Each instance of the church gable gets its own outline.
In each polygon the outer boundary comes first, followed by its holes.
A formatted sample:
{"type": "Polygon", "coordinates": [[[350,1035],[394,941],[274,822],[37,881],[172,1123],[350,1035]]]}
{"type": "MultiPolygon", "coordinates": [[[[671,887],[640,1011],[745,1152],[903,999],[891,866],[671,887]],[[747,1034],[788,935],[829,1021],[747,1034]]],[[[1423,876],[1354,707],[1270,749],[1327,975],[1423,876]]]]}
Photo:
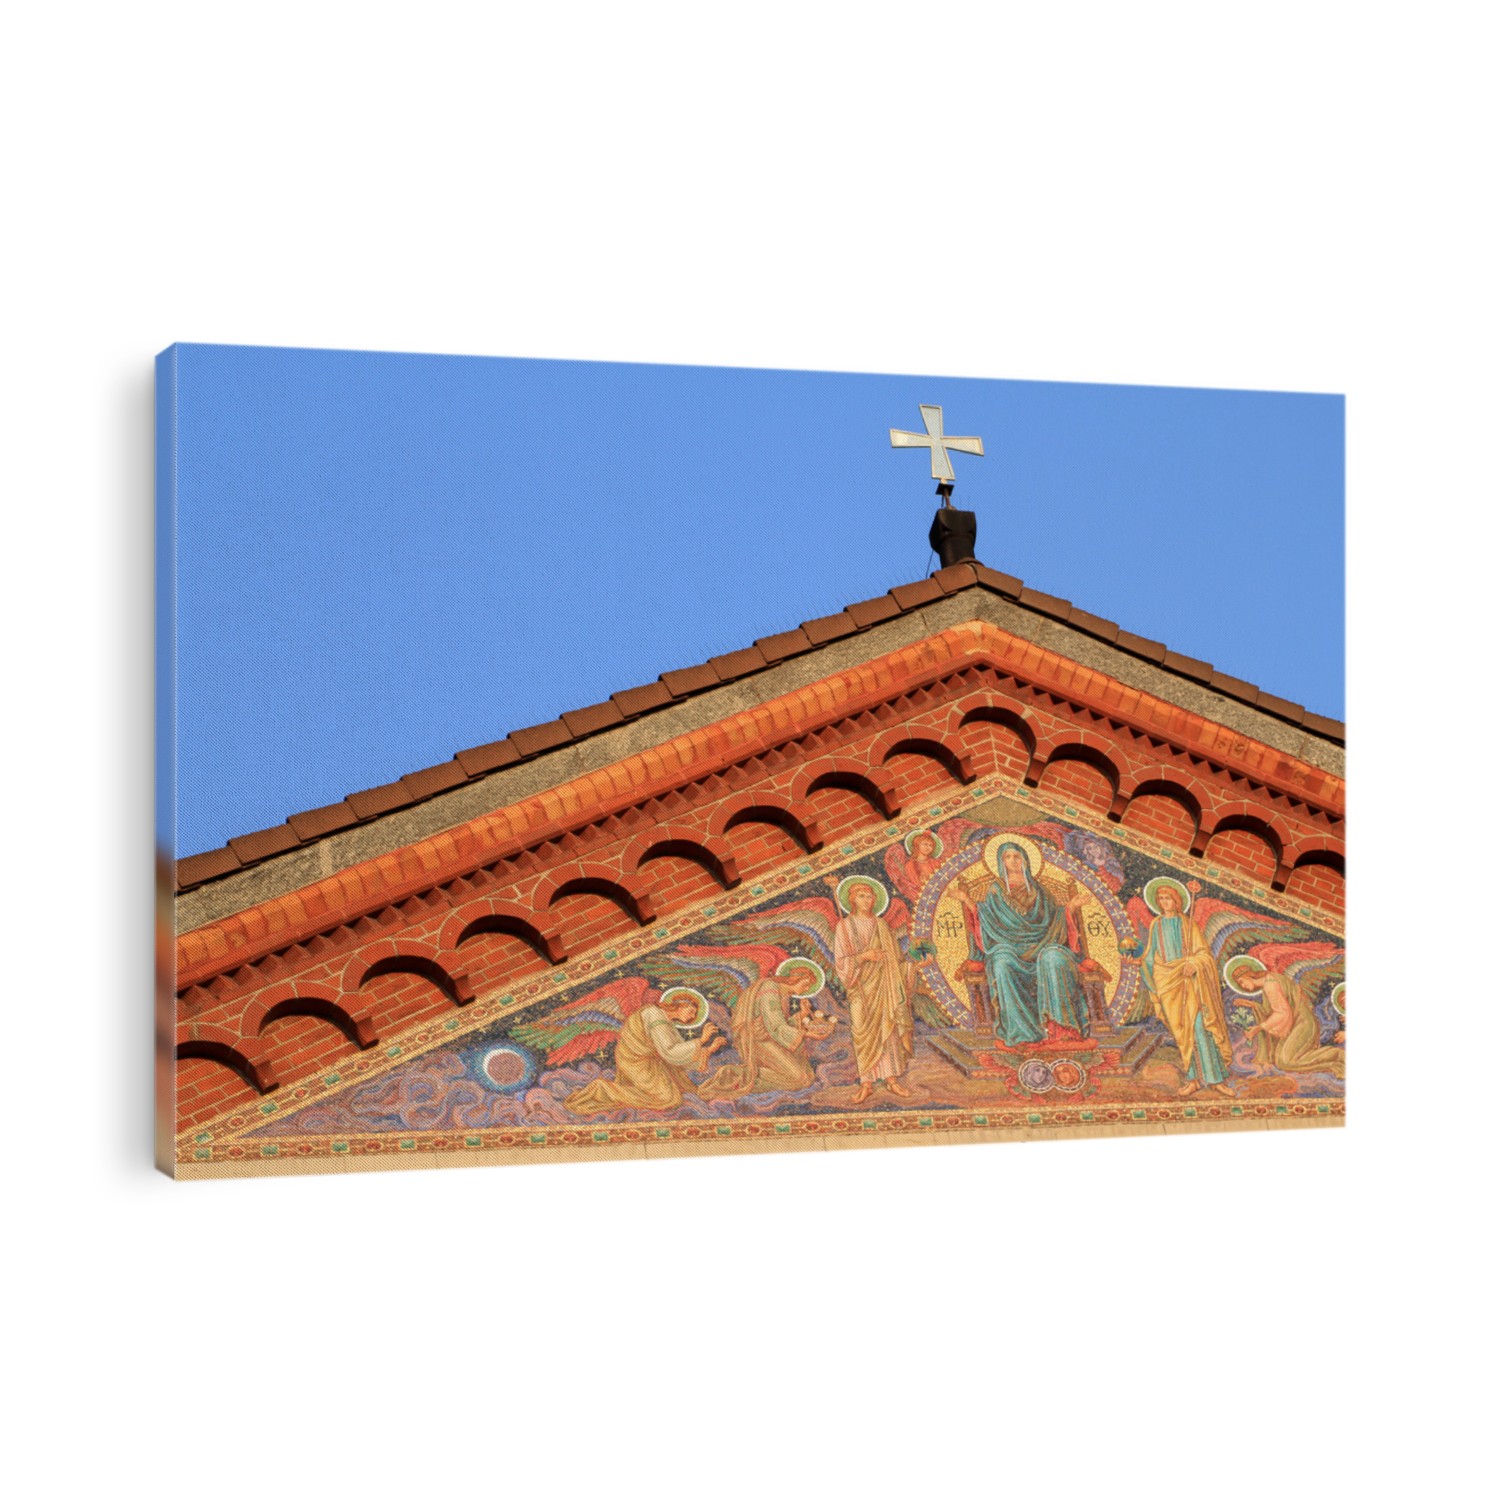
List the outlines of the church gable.
{"type": "Polygon", "coordinates": [[[1241,683],[1237,694],[1128,650],[988,587],[969,564],[912,603],[781,661],[679,680],[669,701],[528,738],[485,771],[433,775],[384,811],[373,793],[350,797],[358,827],[327,810],[214,864],[185,861],[178,945],[176,1172],[196,1175],[649,1152],[1071,1130],[1336,1121],[1342,1114],[1342,760],[1330,727],[1241,683]],[[1219,1037],[1172,1031],[1171,973],[1186,963],[1219,1037]],[[1295,1012],[1297,1043],[1272,1035],[1295,1012]]]}

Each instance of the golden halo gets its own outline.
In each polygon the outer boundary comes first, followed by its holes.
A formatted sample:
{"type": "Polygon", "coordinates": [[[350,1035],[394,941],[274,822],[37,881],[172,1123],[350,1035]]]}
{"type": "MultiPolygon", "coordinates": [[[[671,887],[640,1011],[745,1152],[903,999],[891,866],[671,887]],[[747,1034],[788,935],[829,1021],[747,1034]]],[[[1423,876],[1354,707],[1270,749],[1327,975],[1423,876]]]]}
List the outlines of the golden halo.
{"type": "Polygon", "coordinates": [[[1345,996],[1346,984],[1341,981],[1334,986],[1330,996],[1331,1004],[1339,1016],[1345,1017],[1345,996]]]}
{"type": "Polygon", "coordinates": [[[822,966],[813,960],[798,956],[793,956],[782,962],[774,972],[778,977],[785,976],[797,969],[811,970],[817,977],[817,985],[802,998],[808,998],[822,992],[826,985],[826,973],[822,966]]]}
{"type": "Polygon", "coordinates": [[[1040,874],[1046,859],[1038,844],[1028,837],[1009,833],[1002,833],[986,841],[983,853],[983,862],[987,870],[1004,881],[1004,872],[1000,865],[999,851],[1005,843],[1015,844],[1025,852],[1031,876],[1035,880],[1040,874]]]}
{"type": "Polygon", "coordinates": [[[930,829],[919,828],[909,833],[903,841],[903,846],[909,857],[912,852],[912,843],[918,836],[926,836],[931,838],[934,843],[933,859],[941,860],[945,852],[944,841],[936,832],[930,829]]]}
{"type": "Polygon", "coordinates": [[[1260,960],[1249,954],[1242,954],[1228,960],[1223,967],[1223,977],[1226,983],[1235,993],[1250,998],[1257,998],[1256,992],[1243,989],[1237,984],[1234,976],[1243,968],[1248,967],[1259,972],[1264,972],[1267,968],[1260,960]]]}
{"type": "Polygon", "coordinates": [[[849,895],[851,886],[863,883],[874,889],[877,894],[876,903],[871,914],[879,917],[889,906],[889,894],[886,888],[880,881],[868,876],[858,875],[844,878],[837,887],[837,899],[840,909],[846,913],[850,912],[849,895]]]}
{"type": "Polygon", "coordinates": [[[663,991],[658,1004],[663,1007],[675,1000],[689,998],[696,1003],[697,1009],[694,1017],[690,1022],[673,1023],[680,1030],[687,1031],[702,1026],[709,1018],[709,1006],[706,997],[698,990],[683,986],[675,986],[663,991]]]}
{"type": "Polygon", "coordinates": [[[1148,881],[1143,888],[1143,899],[1154,915],[1161,915],[1156,893],[1164,884],[1177,890],[1181,902],[1183,916],[1191,911],[1193,898],[1191,893],[1181,881],[1169,876],[1158,876],[1148,881]]]}

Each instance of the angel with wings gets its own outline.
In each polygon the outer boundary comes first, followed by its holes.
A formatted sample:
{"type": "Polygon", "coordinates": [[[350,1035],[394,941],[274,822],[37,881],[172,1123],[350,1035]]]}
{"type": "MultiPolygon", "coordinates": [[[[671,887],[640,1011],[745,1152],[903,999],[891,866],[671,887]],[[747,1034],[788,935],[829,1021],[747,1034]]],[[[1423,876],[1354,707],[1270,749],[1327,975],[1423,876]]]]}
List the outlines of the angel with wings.
{"type": "Polygon", "coordinates": [[[712,1056],[728,1044],[707,1015],[707,1000],[694,990],[679,986],[660,992],[645,977],[618,979],[530,1022],[512,1027],[512,1038],[545,1052],[548,1066],[562,1066],[614,1045],[615,1078],[599,1079],[565,1097],[564,1106],[578,1115],[595,1115],[627,1108],[664,1111],[676,1108],[694,1087],[691,1074],[704,1069],[712,1056]],[[683,1034],[701,1028],[696,1038],[683,1034]]]}
{"type": "Polygon", "coordinates": [[[1245,1031],[1253,1040],[1257,1065],[1286,1073],[1322,1072],[1341,1079],[1345,1076],[1345,1052],[1339,1045],[1324,1045],[1310,993],[1322,978],[1343,974],[1344,950],[1323,941],[1298,944],[1258,945],[1225,965],[1225,976],[1254,1020],[1245,1031]]]}

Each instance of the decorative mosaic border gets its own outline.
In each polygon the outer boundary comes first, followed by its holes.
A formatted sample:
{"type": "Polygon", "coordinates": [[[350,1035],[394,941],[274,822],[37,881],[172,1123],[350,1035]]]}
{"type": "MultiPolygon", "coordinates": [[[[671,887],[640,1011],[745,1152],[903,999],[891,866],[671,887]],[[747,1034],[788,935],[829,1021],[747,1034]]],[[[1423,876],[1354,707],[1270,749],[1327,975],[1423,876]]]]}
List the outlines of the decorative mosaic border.
{"type": "MultiPolygon", "coordinates": [[[[1051,814],[1181,870],[1183,854],[1108,821],[1102,815],[1004,777],[990,776],[923,807],[714,897],[505,992],[481,995],[460,1014],[426,1021],[316,1079],[303,1080],[248,1109],[240,1107],[204,1127],[180,1134],[177,1144],[178,1175],[215,1175],[222,1171],[273,1173],[320,1159],[328,1170],[358,1160],[393,1165],[416,1156],[457,1163],[499,1151],[524,1155],[566,1148],[572,1153],[624,1148],[733,1149],[748,1142],[769,1146],[823,1138],[888,1145],[893,1139],[951,1139],[983,1132],[1091,1132],[1107,1134],[1185,1128],[1342,1123],[1343,1098],[1201,1104],[1170,1102],[1139,1106],[911,1110],[782,1119],[704,1120],[559,1127],[295,1137],[269,1142],[244,1138],[281,1112],[300,1110],[401,1059],[409,1060],[461,1039],[554,994],[560,995],[596,974],[680,940],[682,935],[863,855],[889,847],[912,832],[1000,796],[1036,808],[1038,821],[1051,814]]],[[[1308,919],[1342,938],[1341,924],[1330,914],[1288,900],[1233,872],[1201,865],[1197,872],[1266,909],[1308,919]]]]}

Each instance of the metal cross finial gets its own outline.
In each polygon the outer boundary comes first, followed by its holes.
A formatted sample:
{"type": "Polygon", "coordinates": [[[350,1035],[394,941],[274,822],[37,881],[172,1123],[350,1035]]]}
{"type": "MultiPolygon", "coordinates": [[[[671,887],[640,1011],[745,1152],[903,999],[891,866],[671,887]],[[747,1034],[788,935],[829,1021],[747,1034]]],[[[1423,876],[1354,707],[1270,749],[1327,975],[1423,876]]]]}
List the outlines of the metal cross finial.
{"type": "Polygon", "coordinates": [[[982,438],[945,436],[943,429],[942,410],[941,406],[921,404],[919,408],[926,430],[925,434],[893,429],[889,430],[892,448],[928,447],[931,451],[931,470],[933,479],[939,481],[940,488],[950,492],[955,481],[954,471],[949,456],[950,449],[983,457],[982,438]]]}

